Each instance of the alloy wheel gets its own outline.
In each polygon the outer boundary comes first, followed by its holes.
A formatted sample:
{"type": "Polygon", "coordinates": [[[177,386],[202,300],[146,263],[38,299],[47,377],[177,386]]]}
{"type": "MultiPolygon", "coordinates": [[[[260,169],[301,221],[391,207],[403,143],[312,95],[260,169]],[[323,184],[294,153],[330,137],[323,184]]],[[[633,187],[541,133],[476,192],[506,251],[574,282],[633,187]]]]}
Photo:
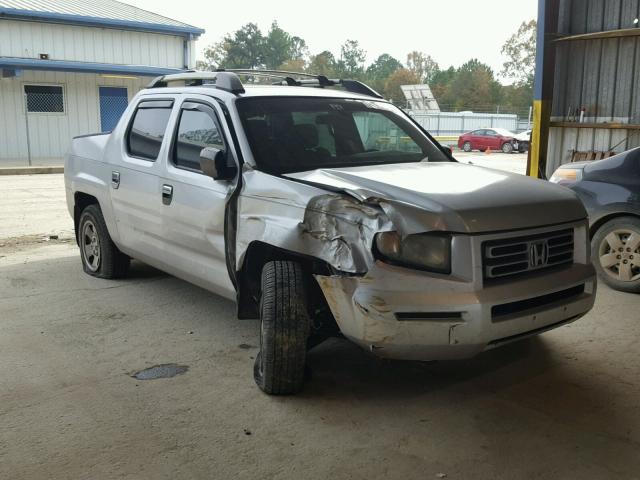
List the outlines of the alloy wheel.
{"type": "Polygon", "coordinates": [[[627,229],[619,229],[611,232],[601,241],[599,248],[599,261],[605,273],[616,280],[624,282],[630,282],[640,279],[640,232],[627,229]]]}
{"type": "Polygon", "coordinates": [[[81,245],[84,253],[83,258],[86,266],[90,271],[95,272],[100,268],[100,255],[101,253],[99,236],[95,224],[90,220],[85,220],[82,230],[82,241],[81,245]]]}

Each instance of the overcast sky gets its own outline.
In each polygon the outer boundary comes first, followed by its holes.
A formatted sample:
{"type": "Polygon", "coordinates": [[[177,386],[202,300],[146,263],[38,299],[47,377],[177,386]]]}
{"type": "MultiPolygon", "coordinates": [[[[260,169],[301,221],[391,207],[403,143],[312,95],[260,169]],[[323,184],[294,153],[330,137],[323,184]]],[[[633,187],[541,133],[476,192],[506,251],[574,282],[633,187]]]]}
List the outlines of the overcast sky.
{"type": "Polygon", "coordinates": [[[166,1],[162,0],[124,0],[125,2],[204,29],[206,33],[198,40],[198,58],[202,57],[203,47],[221,40],[223,36],[249,22],[257,23],[263,32],[267,31],[272,21],[276,20],[283,29],[304,39],[312,54],[327,49],[339,56],[340,46],[346,39],[358,40],[367,53],[367,60],[371,61],[383,53],[388,53],[404,63],[408,52],[414,50],[424,51],[432,56],[442,67],[457,66],[474,57],[488,64],[498,73],[504,60],[500,52],[502,44],[515,32],[522,21],[537,17],[537,0],[425,0],[359,1],[319,2],[280,0],[272,1],[249,0],[220,2],[211,0],[166,1]]]}

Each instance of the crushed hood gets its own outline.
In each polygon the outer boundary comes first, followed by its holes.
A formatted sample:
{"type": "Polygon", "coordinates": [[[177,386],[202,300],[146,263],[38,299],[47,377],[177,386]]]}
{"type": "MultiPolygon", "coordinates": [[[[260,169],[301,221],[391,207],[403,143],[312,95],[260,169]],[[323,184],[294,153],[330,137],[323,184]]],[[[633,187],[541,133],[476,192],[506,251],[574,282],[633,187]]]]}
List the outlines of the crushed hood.
{"type": "Polygon", "coordinates": [[[374,202],[380,205],[397,227],[406,234],[432,230],[473,233],[529,228],[575,221],[586,218],[586,212],[581,202],[572,191],[564,187],[521,175],[451,162],[434,163],[423,162],[407,164],[391,164],[376,166],[322,169],[285,175],[289,178],[341,190],[365,202],[374,202]]]}

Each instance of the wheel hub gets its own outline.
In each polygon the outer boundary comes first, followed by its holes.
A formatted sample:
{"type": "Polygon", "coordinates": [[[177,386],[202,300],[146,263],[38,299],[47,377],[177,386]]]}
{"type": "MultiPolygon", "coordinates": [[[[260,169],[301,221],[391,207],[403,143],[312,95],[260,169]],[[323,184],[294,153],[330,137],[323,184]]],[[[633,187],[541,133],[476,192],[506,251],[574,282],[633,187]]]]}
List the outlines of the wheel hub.
{"type": "Polygon", "coordinates": [[[613,231],[606,236],[601,243],[599,250],[599,261],[605,273],[619,281],[628,282],[640,279],[640,233],[630,230],[620,229],[613,231]]]}
{"type": "Polygon", "coordinates": [[[83,259],[86,266],[90,271],[94,272],[98,270],[100,265],[100,243],[95,224],[90,220],[86,220],[83,225],[81,238],[82,240],[81,246],[83,251],[83,259]]]}

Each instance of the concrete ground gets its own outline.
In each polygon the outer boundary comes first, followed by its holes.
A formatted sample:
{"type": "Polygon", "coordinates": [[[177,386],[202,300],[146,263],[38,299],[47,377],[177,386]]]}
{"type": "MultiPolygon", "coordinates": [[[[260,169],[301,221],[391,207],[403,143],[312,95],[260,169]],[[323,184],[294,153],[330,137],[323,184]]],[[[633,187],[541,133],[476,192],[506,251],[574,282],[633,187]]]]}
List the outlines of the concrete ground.
{"type": "Polygon", "coordinates": [[[252,367],[258,344],[258,321],[236,321],[233,303],[136,262],[128,279],[120,281],[99,280],[83,274],[76,245],[67,237],[43,242],[44,234],[70,231],[58,177],[52,176],[40,185],[32,183],[36,177],[13,177],[13,188],[0,205],[3,230],[0,251],[0,479],[324,479],[498,479],[640,479],[640,357],[638,353],[640,297],[600,287],[594,311],[572,325],[464,361],[427,363],[383,361],[343,340],[331,340],[309,352],[311,376],[301,396],[280,398],[263,395],[252,382],[252,367]],[[135,371],[169,362],[189,367],[187,372],[172,378],[143,381],[130,377],[135,371]],[[29,197],[16,201],[27,189],[35,189],[39,207],[29,207],[29,197]],[[23,218],[13,222],[7,205],[23,218]]]}

